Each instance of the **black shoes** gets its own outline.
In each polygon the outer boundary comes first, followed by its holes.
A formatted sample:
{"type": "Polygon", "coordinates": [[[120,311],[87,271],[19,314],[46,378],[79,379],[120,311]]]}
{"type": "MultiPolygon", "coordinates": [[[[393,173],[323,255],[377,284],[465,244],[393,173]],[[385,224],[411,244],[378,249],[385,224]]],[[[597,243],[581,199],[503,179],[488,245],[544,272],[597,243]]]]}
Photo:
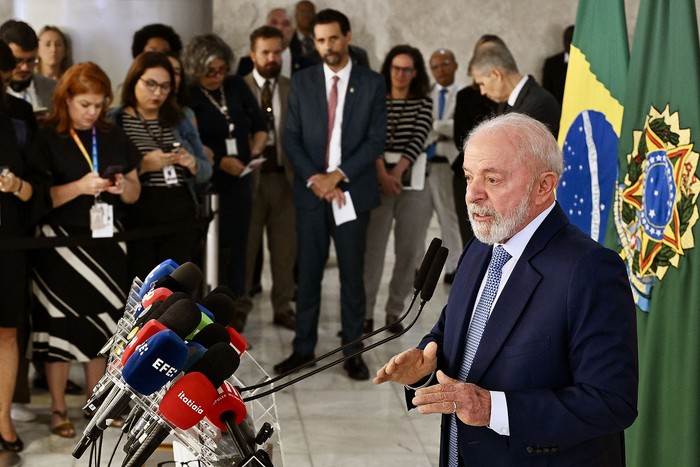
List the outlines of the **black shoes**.
{"type": "MultiPolygon", "coordinates": [[[[314,354],[305,355],[294,351],[291,356],[286,359],[273,367],[276,374],[281,374],[286,373],[295,369],[303,366],[315,358],[314,354]]],[[[315,365],[309,365],[314,367],[315,365]]]]}
{"type": "Polygon", "coordinates": [[[23,441],[17,436],[16,440],[11,442],[7,441],[0,437],[0,446],[4,451],[17,452],[21,452],[24,447],[23,441]]]}
{"type": "MultiPolygon", "coordinates": [[[[83,394],[83,389],[81,386],[69,379],[66,384],[65,394],[72,395],[79,395],[83,394]]],[[[33,380],[33,384],[34,388],[44,390],[48,390],[48,384],[45,375],[39,375],[33,380]]]]}
{"type": "Polygon", "coordinates": [[[388,332],[396,334],[401,332],[404,330],[404,326],[399,322],[399,316],[387,314],[385,320],[385,325],[390,326],[387,330],[388,332]]]}
{"type": "Polygon", "coordinates": [[[362,381],[369,379],[369,371],[361,356],[362,355],[357,355],[344,362],[343,368],[345,369],[351,379],[362,381]]]}
{"type": "Polygon", "coordinates": [[[288,329],[295,330],[295,325],[296,319],[294,311],[290,309],[288,311],[274,315],[273,323],[288,329]]]}

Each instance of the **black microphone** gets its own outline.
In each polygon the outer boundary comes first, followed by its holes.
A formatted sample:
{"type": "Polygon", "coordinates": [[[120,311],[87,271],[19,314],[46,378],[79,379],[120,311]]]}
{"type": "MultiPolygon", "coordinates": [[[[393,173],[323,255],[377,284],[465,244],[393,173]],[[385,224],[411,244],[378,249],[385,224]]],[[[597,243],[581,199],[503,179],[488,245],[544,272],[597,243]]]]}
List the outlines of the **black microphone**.
{"type": "MultiPolygon", "coordinates": [[[[313,366],[320,361],[366,340],[393,327],[398,323],[402,322],[409,314],[419,294],[424,287],[431,268],[435,262],[436,255],[440,249],[442,243],[441,239],[435,237],[431,242],[425,254],[422,262],[414,280],[414,292],[408,307],[395,323],[381,327],[352,341],[326,353],[298,367],[257,384],[242,388],[240,392],[248,392],[277,382],[289,376],[302,370],[313,366]]],[[[436,280],[433,286],[433,290],[438,281],[436,280]]],[[[440,266],[441,271],[444,262],[440,266]]]]}
{"type": "Polygon", "coordinates": [[[211,311],[214,316],[214,322],[227,326],[232,322],[236,310],[234,300],[229,294],[224,292],[222,287],[218,287],[212,291],[202,300],[201,304],[209,310],[211,311]]]}
{"type": "MultiPolygon", "coordinates": [[[[446,247],[440,247],[435,255],[433,263],[429,269],[426,278],[424,286],[421,292],[421,302],[418,311],[412,321],[400,332],[372,344],[352,354],[330,362],[312,371],[305,373],[300,376],[269,390],[243,398],[245,402],[249,402],[270,395],[298,382],[338,364],[348,360],[397,338],[406,333],[418,320],[426,303],[431,299],[440,276],[443,267],[447,259],[448,251],[446,247]]],[[[241,392],[247,392],[270,384],[280,379],[277,378],[258,385],[242,388],[241,392]]],[[[293,372],[306,367],[303,366],[293,372]]]]}
{"type": "Polygon", "coordinates": [[[186,292],[191,298],[197,289],[202,279],[202,272],[193,262],[186,262],[173,271],[172,273],[157,280],[152,287],[154,289],[164,287],[174,292],[186,292]]]}

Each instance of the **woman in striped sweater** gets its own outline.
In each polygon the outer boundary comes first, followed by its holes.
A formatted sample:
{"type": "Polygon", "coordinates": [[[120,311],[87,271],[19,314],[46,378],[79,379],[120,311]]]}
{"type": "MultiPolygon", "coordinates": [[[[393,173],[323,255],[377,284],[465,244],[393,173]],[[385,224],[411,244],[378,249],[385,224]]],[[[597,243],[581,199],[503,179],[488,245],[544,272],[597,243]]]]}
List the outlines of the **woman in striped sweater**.
{"type": "Polygon", "coordinates": [[[385,78],[387,90],[387,138],[384,154],[377,161],[377,173],[381,189],[381,205],[372,211],[368,228],[364,278],[367,301],[366,331],[372,330],[374,307],[381,279],[388,240],[393,225],[395,263],[390,284],[389,296],[386,306],[386,325],[395,325],[390,329],[394,332],[400,332],[403,328],[401,324],[395,324],[404,308],[404,302],[411,290],[415,271],[419,265],[425,243],[425,237],[432,210],[431,200],[427,177],[423,186],[411,184],[411,179],[421,178],[426,168],[424,149],[426,140],[432,125],[432,100],[428,97],[429,81],[423,58],[419,50],[409,45],[398,45],[391,49],[382,66],[381,73],[385,78]]]}

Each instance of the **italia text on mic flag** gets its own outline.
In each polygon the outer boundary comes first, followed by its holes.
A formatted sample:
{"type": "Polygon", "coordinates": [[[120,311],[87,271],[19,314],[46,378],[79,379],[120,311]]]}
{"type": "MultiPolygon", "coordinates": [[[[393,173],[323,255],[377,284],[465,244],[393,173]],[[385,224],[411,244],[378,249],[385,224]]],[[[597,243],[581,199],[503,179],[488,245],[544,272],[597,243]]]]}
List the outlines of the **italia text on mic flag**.
{"type": "Polygon", "coordinates": [[[605,237],[607,223],[612,209],[614,189],[618,171],[618,141],[622,124],[623,108],[629,53],[624,4],[624,0],[588,0],[579,2],[567,73],[560,124],[559,141],[564,157],[564,173],[557,188],[557,199],[571,221],[595,240],[602,243],[605,237]]]}
{"type": "Polygon", "coordinates": [[[700,142],[700,51],[695,0],[641,0],[634,35],[624,104],[625,108],[619,145],[620,172],[613,213],[615,232],[611,232],[606,243],[618,251],[626,263],[637,306],[639,361],[639,381],[638,418],[625,434],[628,465],[696,465],[700,456],[700,289],[697,282],[700,277],[700,224],[698,220],[698,146],[700,142]]]}

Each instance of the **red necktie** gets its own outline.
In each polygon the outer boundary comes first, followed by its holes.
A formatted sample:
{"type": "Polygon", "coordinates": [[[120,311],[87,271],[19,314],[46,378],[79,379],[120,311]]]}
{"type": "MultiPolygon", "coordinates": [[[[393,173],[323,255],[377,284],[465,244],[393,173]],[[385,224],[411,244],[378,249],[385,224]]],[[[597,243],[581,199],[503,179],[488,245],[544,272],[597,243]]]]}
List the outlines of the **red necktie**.
{"type": "Polygon", "coordinates": [[[329,164],[330,148],[330,143],[335,120],[337,103],[338,101],[338,90],[337,85],[339,78],[338,76],[333,76],[333,83],[328,99],[328,137],[326,155],[325,164],[327,169],[329,164]]]}

